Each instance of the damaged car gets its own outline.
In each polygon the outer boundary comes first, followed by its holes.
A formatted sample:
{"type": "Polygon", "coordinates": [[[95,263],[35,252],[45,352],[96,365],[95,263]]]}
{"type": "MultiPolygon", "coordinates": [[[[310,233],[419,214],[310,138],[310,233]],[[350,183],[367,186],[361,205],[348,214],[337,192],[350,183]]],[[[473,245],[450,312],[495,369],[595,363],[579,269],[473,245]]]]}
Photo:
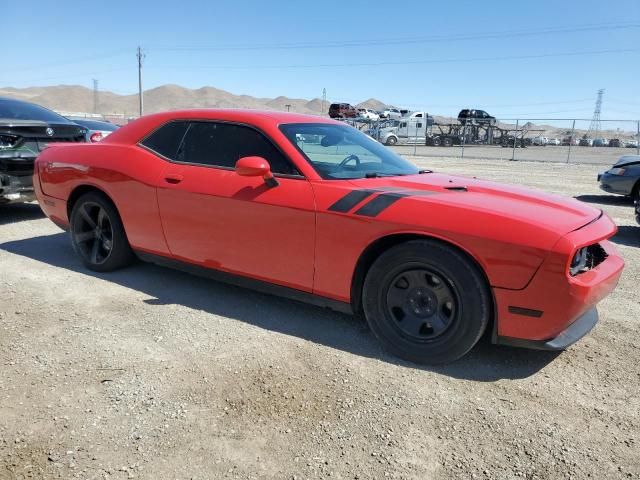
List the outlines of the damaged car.
{"type": "Polygon", "coordinates": [[[35,200],[34,190],[32,182],[34,162],[39,153],[47,147],[51,142],[85,142],[87,130],[52,111],[36,104],[10,98],[0,97],[0,204],[26,202],[35,200]]]}

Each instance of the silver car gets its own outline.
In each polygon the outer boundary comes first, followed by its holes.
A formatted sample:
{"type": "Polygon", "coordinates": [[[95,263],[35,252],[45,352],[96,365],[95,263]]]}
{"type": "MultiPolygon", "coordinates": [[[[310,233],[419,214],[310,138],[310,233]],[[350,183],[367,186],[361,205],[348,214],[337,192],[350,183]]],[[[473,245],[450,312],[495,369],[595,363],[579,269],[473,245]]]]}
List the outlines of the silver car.
{"type": "Polygon", "coordinates": [[[606,171],[598,174],[598,179],[601,189],[609,193],[629,196],[635,199],[640,199],[640,155],[625,155],[620,158],[613,167],[606,171]]]}
{"type": "Polygon", "coordinates": [[[72,117],[68,119],[87,129],[86,141],[94,143],[100,141],[111,133],[119,128],[118,126],[109,122],[98,120],[82,118],[74,118],[72,117]]]}

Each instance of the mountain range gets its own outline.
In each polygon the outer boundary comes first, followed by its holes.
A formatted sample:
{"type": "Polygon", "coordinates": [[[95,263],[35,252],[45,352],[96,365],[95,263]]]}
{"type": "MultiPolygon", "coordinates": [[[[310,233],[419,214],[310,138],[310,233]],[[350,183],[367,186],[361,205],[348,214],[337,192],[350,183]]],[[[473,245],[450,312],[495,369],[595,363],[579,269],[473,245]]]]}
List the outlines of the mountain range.
{"type": "MultiPolygon", "coordinates": [[[[244,108],[274,110],[286,110],[287,106],[293,112],[318,115],[322,113],[322,99],[316,98],[310,100],[280,96],[276,98],[260,98],[247,95],[237,95],[223,90],[208,86],[196,89],[191,89],[176,85],[169,84],[144,91],[143,97],[145,113],[188,108],[244,108]]],[[[94,91],[86,87],[74,85],[55,86],[22,88],[0,87],[0,95],[30,101],[57,111],[72,112],[100,113],[105,115],[114,114],[125,116],[135,116],[138,112],[138,95],[121,95],[107,91],[99,91],[97,112],[94,112],[94,91]]],[[[379,100],[370,98],[357,106],[378,110],[386,108],[387,104],[379,100]]],[[[323,110],[327,112],[330,101],[326,101],[323,110]]]]}

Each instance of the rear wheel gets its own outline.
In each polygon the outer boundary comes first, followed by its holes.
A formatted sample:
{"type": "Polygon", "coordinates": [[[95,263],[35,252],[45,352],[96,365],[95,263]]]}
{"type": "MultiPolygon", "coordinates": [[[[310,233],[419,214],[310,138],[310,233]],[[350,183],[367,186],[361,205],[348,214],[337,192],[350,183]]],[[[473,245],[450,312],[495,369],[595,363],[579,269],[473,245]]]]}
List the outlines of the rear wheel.
{"type": "Polygon", "coordinates": [[[129,244],[120,218],[116,209],[107,197],[97,192],[90,192],[80,197],[73,206],[70,218],[70,229],[72,244],[84,265],[91,270],[102,272],[112,271],[130,264],[135,257],[129,244]]]}
{"type": "Polygon", "coordinates": [[[453,144],[453,142],[451,138],[449,137],[444,137],[442,141],[442,145],[446,147],[451,147],[453,144]]]}
{"type": "Polygon", "coordinates": [[[436,146],[437,147],[441,145],[441,141],[440,137],[436,137],[438,136],[432,138],[431,143],[432,146],[436,146]]]}
{"type": "Polygon", "coordinates": [[[441,363],[453,361],[465,355],[478,341],[488,325],[491,313],[491,300],[490,293],[483,276],[474,264],[458,251],[439,242],[428,240],[415,240],[393,247],[384,253],[374,262],[366,276],[363,291],[363,310],[373,332],[387,350],[401,358],[419,363],[441,363]]]}

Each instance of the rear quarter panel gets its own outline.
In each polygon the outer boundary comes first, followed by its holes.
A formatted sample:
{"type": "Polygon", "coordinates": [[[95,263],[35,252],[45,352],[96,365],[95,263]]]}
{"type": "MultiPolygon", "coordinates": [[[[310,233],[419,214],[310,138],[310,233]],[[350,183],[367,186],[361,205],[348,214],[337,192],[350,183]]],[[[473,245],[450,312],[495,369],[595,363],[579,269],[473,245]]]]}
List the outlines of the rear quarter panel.
{"type": "Polygon", "coordinates": [[[120,214],[130,243],[134,248],[150,252],[168,254],[160,219],[156,195],[156,187],[164,172],[163,160],[137,146],[95,143],[48,148],[38,157],[37,166],[43,196],[67,202],[75,189],[82,186],[92,186],[102,191],[111,198],[120,214]]]}

